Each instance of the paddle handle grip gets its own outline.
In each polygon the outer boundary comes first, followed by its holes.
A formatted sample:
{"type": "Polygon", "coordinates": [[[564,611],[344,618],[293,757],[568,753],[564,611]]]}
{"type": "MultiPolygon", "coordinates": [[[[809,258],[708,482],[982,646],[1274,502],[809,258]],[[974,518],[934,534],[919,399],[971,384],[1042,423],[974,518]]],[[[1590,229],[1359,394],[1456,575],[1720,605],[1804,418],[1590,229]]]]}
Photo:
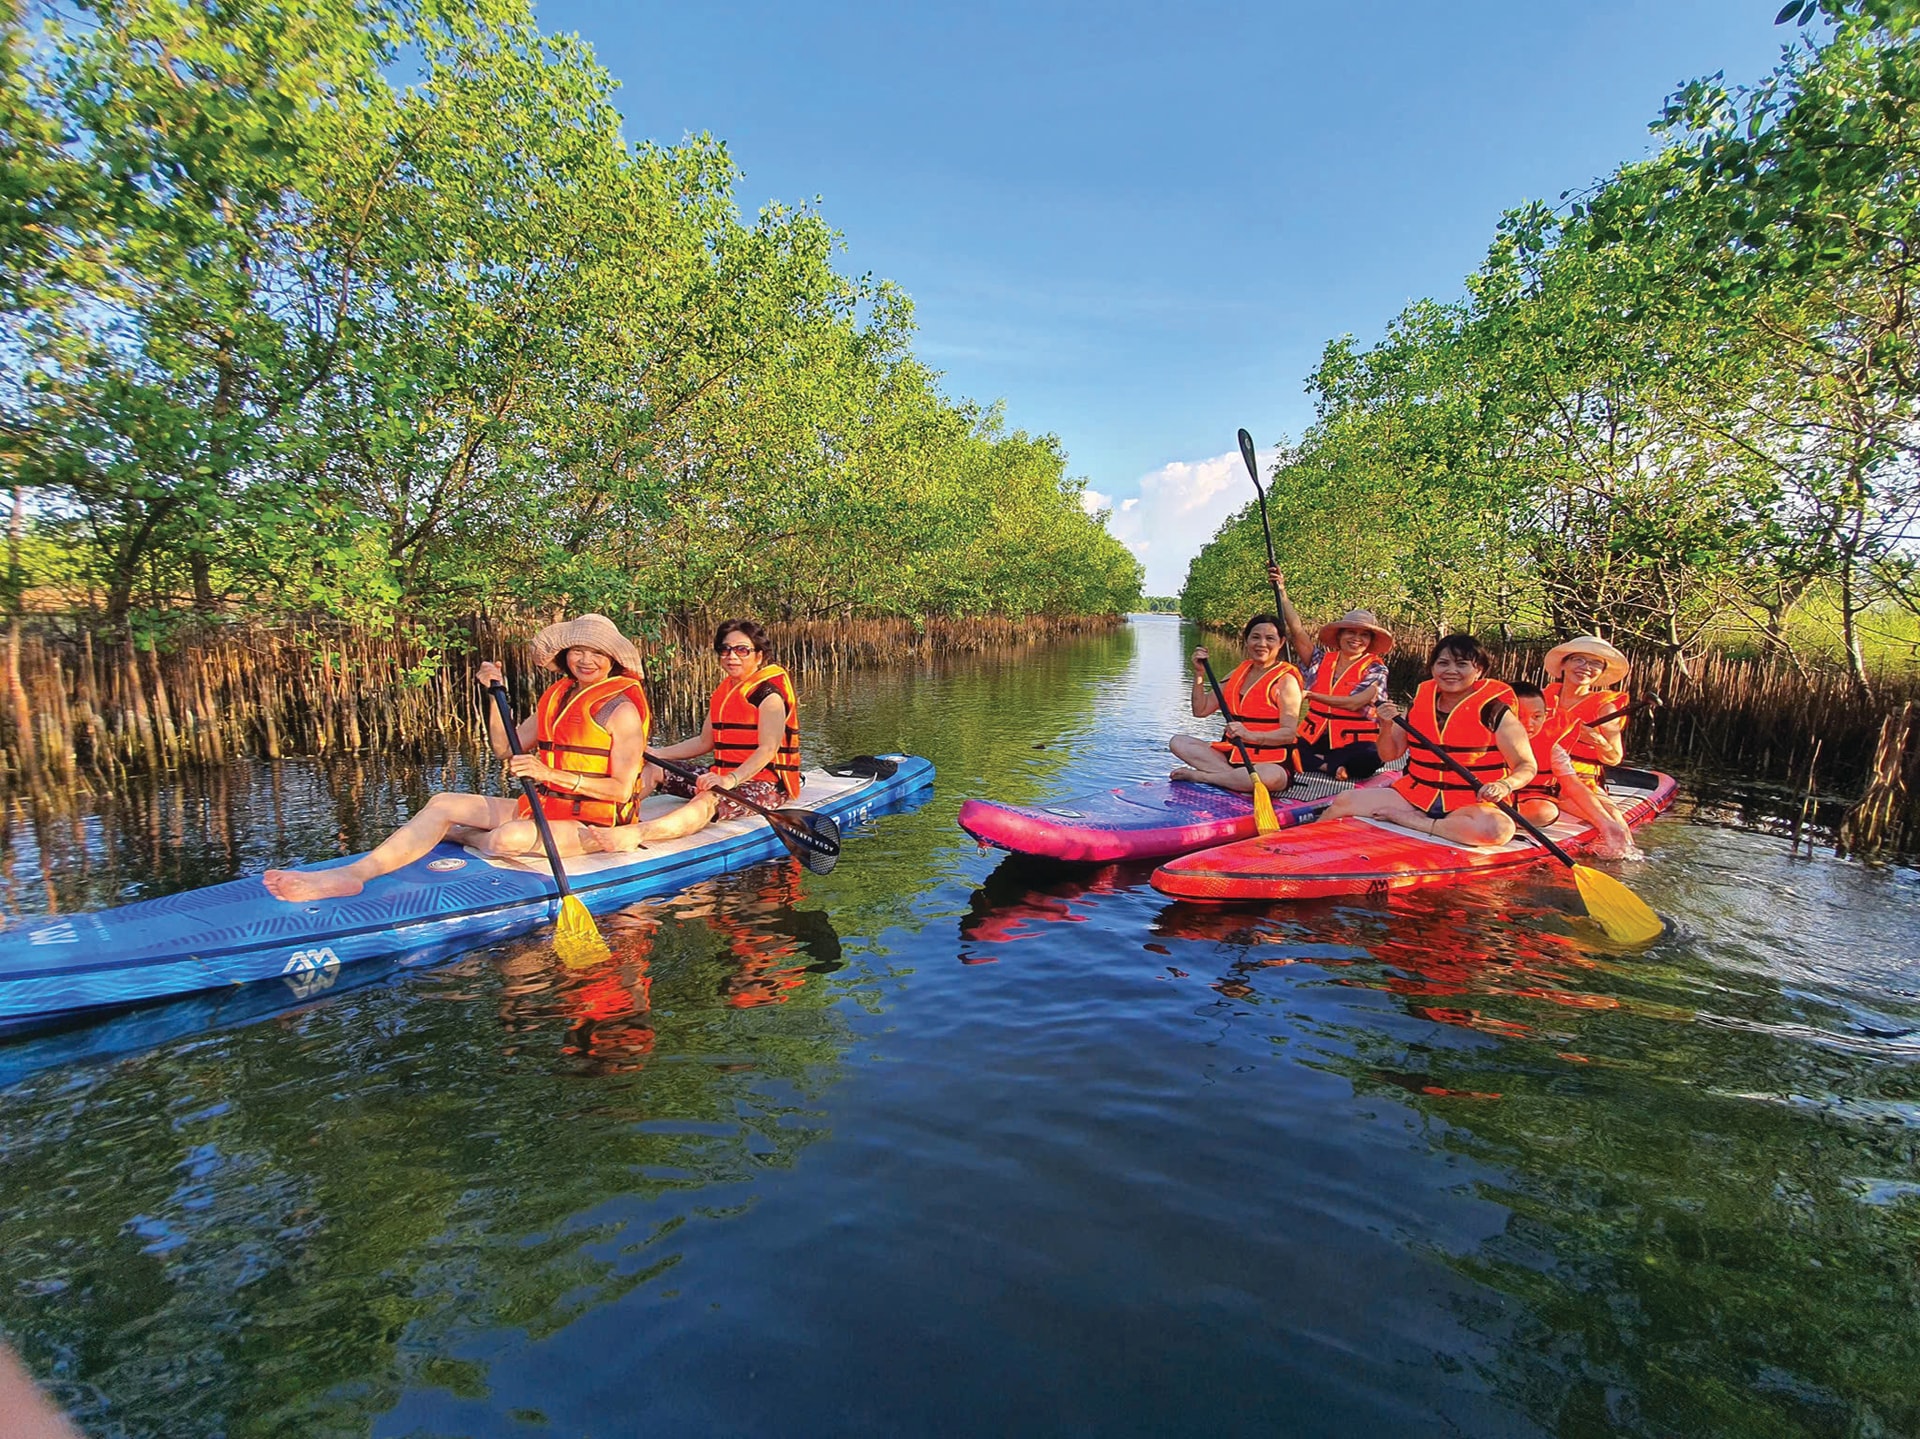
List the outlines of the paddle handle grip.
{"type": "MultiPolygon", "coordinates": [[[[1394,715],[1395,722],[1414,740],[1440,759],[1442,763],[1458,776],[1473,785],[1477,793],[1480,783],[1477,777],[1449,753],[1420,732],[1402,715],[1394,715]]],[[[1496,806],[1527,831],[1557,859],[1569,868],[1576,868],[1575,861],[1539,827],[1529,820],[1509,801],[1495,801],[1496,806]]]]}
{"type": "MultiPolygon", "coordinates": [[[[553,871],[553,876],[560,895],[564,898],[571,895],[571,888],[535,783],[530,777],[520,776],[519,781],[541,838],[542,844],[553,871]]],[[[510,707],[508,694],[504,685],[495,681],[488,690],[501,718],[511,753],[515,755],[525,754],[510,707]]]]}
{"type": "MultiPolygon", "coordinates": [[[[1225,721],[1231,723],[1235,718],[1227,704],[1222,688],[1210,666],[1210,662],[1203,659],[1201,663],[1206,678],[1225,721]]],[[[1253,776],[1256,772],[1247,746],[1244,741],[1236,739],[1232,742],[1239,748],[1242,762],[1247,772],[1253,776]]]]}
{"type": "MultiPolygon", "coordinates": [[[[645,753],[645,760],[669,772],[691,781],[697,781],[702,773],[649,751],[645,753]]],[[[724,791],[728,798],[748,809],[770,818],[774,817],[774,811],[730,789],[724,791]]]]}
{"type": "MultiPolygon", "coordinates": [[[[1238,431],[1238,440],[1243,459],[1256,490],[1269,569],[1278,568],[1266,503],[1266,492],[1261,483],[1256,450],[1250,433],[1244,427],[1238,431]]],[[[1277,582],[1271,582],[1271,590],[1274,601],[1274,612],[1280,628],[1283,649],[1291,662],[1299,663],[1285,619],[1285,607],[1277,582]]]]}

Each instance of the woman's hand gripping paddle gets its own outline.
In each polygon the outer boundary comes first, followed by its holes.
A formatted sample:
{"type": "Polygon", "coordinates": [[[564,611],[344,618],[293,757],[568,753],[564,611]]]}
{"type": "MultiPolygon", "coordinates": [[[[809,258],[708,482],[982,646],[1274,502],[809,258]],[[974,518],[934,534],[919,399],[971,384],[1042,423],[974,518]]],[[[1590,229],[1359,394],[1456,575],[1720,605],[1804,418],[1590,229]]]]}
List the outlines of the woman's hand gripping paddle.
{"type": "MultiPolygon", "coordinates": [[[[801,860],[808,870],[823,875],[833,871],[840,852],[838,825],[832,818],[804,808],[767,809],[733,790],[722,790],[725,796],[766,818],[774,832],[791,855],[801,860]]],[[[688,780],[697,780],[701,773],[648,751],[645,757],[648,762],[688,780]]]]}
{"type": "MultiPolygon", "coordinates": [[[[1276,569],[1277,565],[1266,505],[1266,493],[1261,484],[1257,455],[1253,439],[1245,428],[1240,428],[1237,433],[1239,448],[1257,493],[1269,570],[1276,569]]],[[[1274,582],[1272,586],[1276,617],[1281,620],[1280,628],[1283,645],[1291,663],[1300,664],[1300,658],[1294,655],[1288,625],[1284,622],[1285,610],[1278,583],[1274,582]]]]}
{"type": "MultiPolygon", "coordinates": [[[[1646,944],[1659,937],[1665,927],[1658,914],[1622,882],[1598,870],[1577,863],[1540,828],[1527,819],[1509,801],[1499,801],[1497,806],[1550,852],[1552,856],[1571,869],[1588,913],[1610,938],[1626,944],[1646,944]]],[[[1395,715],[1395,721],[1416,742],[1439,758],[1456,776],[1479,788],[1479,781],[1459,760],[1414,728],[1403,715],[1395,715]]]]}
{"type": "MultiPolygon", "coordinates": [[[[585,968],[609,958],[612,952],[582,901],[573,894],[536,786],[531,777],[520,776],[520,783],[539,833],[561,900],[554,940],[555,951],[569,968],[585,968]]],[[[524,754],[503,683],[495,682],[489,692],[497,707],[513,755],[524,754]]]]}
{"type": "MultiPolygon", "coordinates": [[[[1282,827],[1274,810],[1270,793],[1257,772],[1245,742],[1235,739],[1242,762],[1252,780],[1254,810],[1257,834],[1277,834],[1282,827]]],[[[1225,721],[1231,723],[1236,719],[1228,706],[1222,689],[1208,661],[1202,658],[1202,669],[1225,721]]]]}

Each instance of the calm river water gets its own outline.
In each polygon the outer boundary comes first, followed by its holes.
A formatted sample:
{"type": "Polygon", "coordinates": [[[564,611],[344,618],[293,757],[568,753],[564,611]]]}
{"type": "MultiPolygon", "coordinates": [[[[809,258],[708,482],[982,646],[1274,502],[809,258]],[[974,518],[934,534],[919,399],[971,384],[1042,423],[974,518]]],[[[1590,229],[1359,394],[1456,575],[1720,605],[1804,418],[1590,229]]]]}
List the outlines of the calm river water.
{"type": "MultiPolygon", "coordinates": [[[[1164,772],[1163,735],[1184,721],[1183,633],[1172,619],[1143,618],[1118,634],[1021,655],[843,677],[805,708],[814,756],[909,748],[938,763],[937,796],[854,834],[832,877],[773,864],[619,916],[613,964],[571,977],[532,939],[108,1059],[76,1063],[56,1046],[1,1048],[0,1329],[85,1426],[101,1434],[566,1435],[1032,1433],[1867,1435],[1920,1433],[1920,888],[1914,870],[1787,858],[1784,840],[1687,802],[1641,837],[1648,859],[1621,872],[1673,925],[1650,953],[1609,953],[1556,876],[1379,901],[1215,910],[1167,903],[1138,870],[1065,873],[978,851],[953,824],[966,795],[1038,799],[1164,772]]],[[[70,823],[13,818],[4,859],[11,911],[104,904],[362,847],[465,762],[421,774],[288,760],[129,796],[70,823]]]]}

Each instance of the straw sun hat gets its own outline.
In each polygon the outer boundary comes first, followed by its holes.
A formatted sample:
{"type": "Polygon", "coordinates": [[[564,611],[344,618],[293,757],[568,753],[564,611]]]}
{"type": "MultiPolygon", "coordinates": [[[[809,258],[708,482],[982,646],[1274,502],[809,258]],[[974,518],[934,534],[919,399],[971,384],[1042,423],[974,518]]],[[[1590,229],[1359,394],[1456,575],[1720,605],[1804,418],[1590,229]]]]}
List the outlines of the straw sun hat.
{"type": "Polygon", "coordinates": [[[550,625],[537,633],[530,643],[536,665],[563,670],[558,658],[565,650],[575,647],[589,648],[608,655],[631,675],[639,677],[644,670],[639,649],[622,634],[610,619],[597,613],[587,613],[567,621],[550,625]]]}
{"type": "Polygon", "coordinates": [[[1317,634],[1317,644],[1329,650],[1337,648],[1339,631],[1346,629],[1366,630],[1371,636],[1370,647],[1375,656],[1385,658],[1395,646],[1392,633],[1380,624],[1372,612],[1356,609],[1323,626],[1317,634]]]}
{"type": "Polygon", "coordinates": [[[1592,635],[1579,635],[1551,649],[1545,657],[1544,666],[1550,680],[1560,681],[1564,661],[1572,654],[1586,655],[1603,662],[1605,668],[1599,682],[1603,686],[1610,688],[1626,677],[1630,668],[1630,662],[1624,654],[1606,641],[1592,635]]]}

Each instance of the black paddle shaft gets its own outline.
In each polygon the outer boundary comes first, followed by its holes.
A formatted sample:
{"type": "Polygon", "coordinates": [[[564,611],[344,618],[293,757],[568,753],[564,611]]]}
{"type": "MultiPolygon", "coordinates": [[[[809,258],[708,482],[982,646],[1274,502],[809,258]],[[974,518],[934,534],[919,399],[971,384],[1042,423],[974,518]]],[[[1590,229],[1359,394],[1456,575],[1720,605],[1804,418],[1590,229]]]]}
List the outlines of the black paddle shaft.
{"type": "MultiPolygon", "coordinates": [[[[724,790],[727,797],[768,819],[778,834],[785,838],[790,836],[799,837],[805,846],[823,855],[838,856],[840,847],[837,841],[816,833],[804,824],[798,823],[785,813],[765,807],[733,790],[724,790]]],[[[649,751],[645,756],[646,760],[669,772],[691,781],[698,781],[700,772],[649,751]]]]}
{"type": "MultiPolygon", "coordinates": [[[[1226,722],[1231,723],[1236,719],[1227,703],[1221,686],[1211,668],[1209,660],[1202,659],[1201,664],[1207,681],[1226,722]]],[[[1250,775],[1255,775],[1255,768],[1245,741],[1236,738],[1233,742],[1239,749],[1244,767],[1250,775]]]]}
{"type": "MultiPolygon", "coordinates": [[[[564,898],[571,895],[571,889],[536,784],[530,777],[520,776],[519,781],[532,813],[560,895],[564,898]]],[[[497,680],[488,689],[498,710],[512,755],[525,754],[511,711],[507,689],[497,680]]]]}
{"type": "MultiPolygon", "coordinates": [[[[1459,777],[1468,781],[1477,791],[1481,786],[1476,776],[1448,752],[1414,728],[1403,715],[1394,715],[1395,722],[1413,739],[1439,758],[1441,762],[1459,777]]],[[[1557,859],[1569,868],[1576,868],[1576,862],[1553,840],[1541,829],[1521,814],[1516,806],[1509,801],[1495,801],[1497,806],[1519,825],[1525,829],[1557,859]]]]}
{"type": "MultiPolygon", "coordinates": [[[[1269,569],[1278,567],[1266,505],[1266,493],[1261,484],[1256,449],[1250,433],[1242,427],[1238,432],[1239,448],[1256,490],[1269,569]]],[[[1275,615],[1280,624],[1282,644],[1291,659],[1298,663],[1298,657],[1293,654],[1293,647],[1285,620],[1285,609],[1277,581],[1272,581],[1270,576],[1275,607],[1275,615]]]]}

